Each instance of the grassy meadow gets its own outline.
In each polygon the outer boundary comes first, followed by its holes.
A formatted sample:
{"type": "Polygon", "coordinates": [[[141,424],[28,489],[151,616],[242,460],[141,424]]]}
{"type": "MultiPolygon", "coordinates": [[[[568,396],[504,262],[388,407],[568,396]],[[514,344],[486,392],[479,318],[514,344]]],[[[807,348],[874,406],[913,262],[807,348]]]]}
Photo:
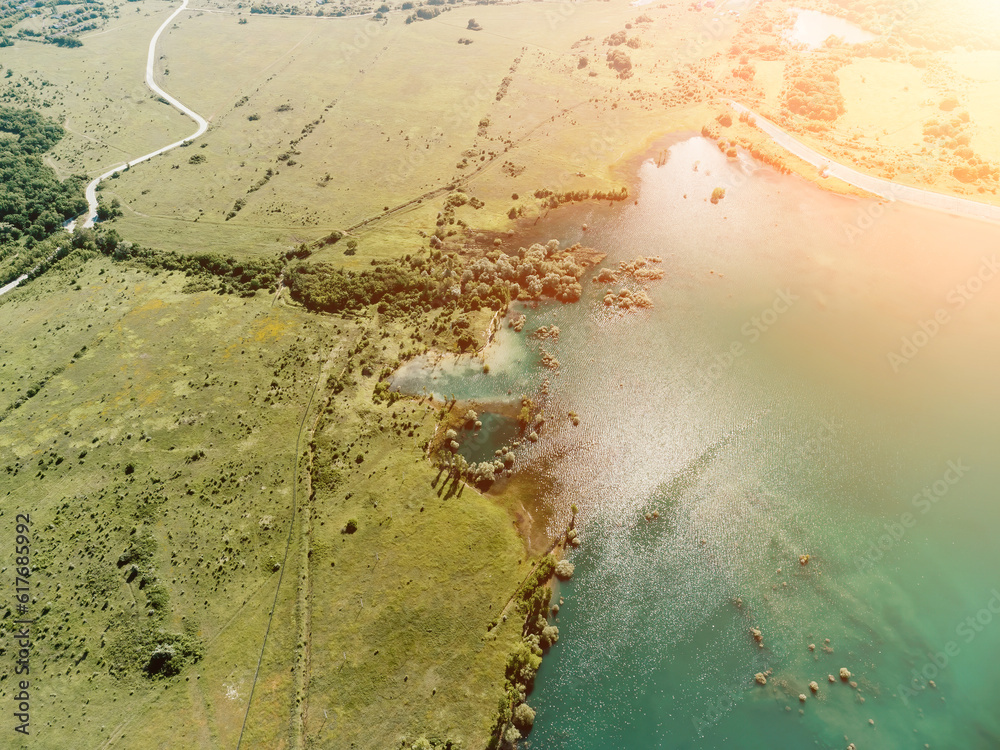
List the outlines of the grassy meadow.
{"type": "MultiPolygon", "coordinates": [[[[327,748],[410,748],[422,738],[471,750],[487,746],[505,687],[507,656],[523,646],[521,617],[494,623],[545,545],[525,520],[538,489],[517,475],[487,496],[433,468],[426,450],[453,416],[438,403],[385,395],[383,376],[417,352],[454,348],[453,313],[394,313],[390,304],[344,315],[310,314],[283,290],[221,295],[183,273],[155,272],[82,249],[0,300],[0,541],[14,539],[17,513],[32,514],[32,738],[8,735],[11,748],[237,748],[327,748]]],[[[124,240],[164,251],[272,258],[341,230],[350,237],[321,245],[306,260],[359,271],[414,255],[419,279],[435,231],[444,241],[433,262],[459,278],[480,236],[503,243],[503,232],[553,211],[547,192],[618,191],[633,178],[624,168],[665,133],[709,129],[724,149],[750,145],[766,160],[818,180],[816,170],[787,158],[747,123],[719,124],[727,96],[761,109],[833,155],[870,171],[992,201],[996,193],[949,176],[960,148],[999,161],[996,50],[911,50],[884,57],[826,50],[834,74],[821,94],[845,110],[825,126],[786,111],[792,89],[811,63],[804,52],[767,48],[788,25],[788,2],[761,3],[742,22],[676,1],[637,7],[617,2],[458,5],[430,20],[411,23],[395,8],[382,19],[251,14],[247,4],[209,2],[181,15],[162,35],[155,67],[162,86],[211,121],[204,137],[107,180],[101,193],[122,202],[123,216],[108,223],[124,240]],[[958,101],[947,116],[940,104],[953,95],[958,101]]],[[[19,40],[0,57],[0,103],[37,109],[63,123],[68,133],[45,157],[60,175],[95,174],[186,136],[195,126],[144,87],[148,39],[177,4],[163,0],[126,2],[76,49],[19,40]]],[[[2,613],[0,698],[12,700],[14,609],[2,613]]],[[[493,313],[477,303],[465,329],[483,332],[493,313]]],[[[17,556],[5,544],[0,570],[13,589],[17,556]]],[[[0,263],[8,271],[22,246],[9,245],[0,263]]],[[[843,4],[804,0],[793,4],[835,11],[843,4]]]]}
{"type": "MultiPolygon", "coordinates": [[[[211,121],[210,131],[197,142],[153,160],[103,184],[104,194],[121,198],[126,214],[116,222],[124,237],[156,248],[257,254],[347,228],[458,181],[486,204],[460,218],[483,229],[506,229],[511,207],[536,215],[542,210],[531,194],[536,190],[612,190],[624,184],[612,166],[667,131],[700,128],[710,112],[686,97],[670,73],[677,63],[658,50],[698,33],[706,21],[678,4],[644,11],[649,21],[633,28],[640,45],[630,49],[635,75],[625,82],[606,64],[604,38],[640,16],[630,5],[526,3],[517,5],[458,7],[431,20],[405,24],[403,12],[389,13],[386,19],[272,16],[230,6],[218,12],[186,11],[161,37],[156,71],[161,85],[211,121]],[[483,28],[476,33],[465,28],[473,15],[483,28]]],[[[155,98],[142,86],[146,41],[171,6],[158,0],[141,0],[104,32],[84,37],[85,50],[65,51],[104,71],[98,92],[80,85],[78,78],[96,78],[92,68],[70,74],[63,51],[37,45],[18,67],[65,93],[51,102],[52,114],[65,117],[70,135],[51,157],[61,171],[93,173],[187,134],[194,125],[155,98]],[[119,54],[112,66],[104,63],[110,54],[119,54]]],[[[373,257],[397,256],[421,247],[420,230],[431,226],[443,199],[438,196],[410,205],[359,230],[360,246],[373,257]]],[[[723,40],[713,40],[706,51],[722,48],[723,40]]]]}
{"type": "MultiPolygon", "coordinates": [[[[93,739],[87,747],[235,747],[254,690],[244,741],[249,747],[379,747],[427,734],[479,746],[489,736],[507,654],[520,635],[520,624],[486,631],[531,564],[504,508],[465,486],[443,485],[421,448],[434,432],[437,413],[429,403],[372,401],[376,372],[394,361],[408,340],[402,328],[306,313],[262,291],[253,299],[186,291],[183,275],[145,272],[84,253],[71,255],[40,279],[0,298],[0,322],[6,333],[0,370],[2,537],[12,539],[16,513],[30,512],[32,521],[32,615],[37,618],[32,656],[32,747],[77,747],[80,735],[93,739]],[[151,671],[151,650],[164,641],[177,647],[177,675],[151,671]],[[280,575],[281,583],[256,685],[254,678],[280,575]],[[350,518],[358,522],[355,534],[342,533],[350,518]]],[[[0,690],[6,700],[15,692],[7,669],[0,690]]],[[[9,608],[0,623],[9,638],[15,617],[9,608]]],[[[13,553],[5,553],[4,571],[13,574],[13,553]]]]}

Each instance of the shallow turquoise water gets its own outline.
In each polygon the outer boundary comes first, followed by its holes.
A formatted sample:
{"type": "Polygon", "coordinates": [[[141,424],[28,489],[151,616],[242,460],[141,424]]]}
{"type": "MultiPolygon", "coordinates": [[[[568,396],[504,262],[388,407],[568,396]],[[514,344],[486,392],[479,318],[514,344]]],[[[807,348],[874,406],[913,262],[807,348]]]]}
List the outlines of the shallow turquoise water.
{"type": "Polygon", "coordinates": [[[667,166],[642,165],[640,203],[602,221],[588,239],[619,260],[652,253],[664,255],[667,278],[649,285],[656,307],[650,312],[608,316],[595,300],[551,310],[563,333],[557,352],[564,370],[553,391],[554,403],[580,412],[581,428],[560,423],[536,450],[565,456],[554,469],[563,487],[552,503],[581,505],[584,530],[575,579],[562,587],[561,640],[546,659],[529,702],[539,711],[530,748],[831,747],[999,747],[1000,572],[997,394],[1000,279],[955,303],[954,290],[990,263],[1000,229],[903,207],[861,203],[831,196],[800,181],[727,161],[701,138],[674,145],[667,166]],[[888,358],[943,308],[948,319],[897,372],[888,358]],[[727,196],[717,207],[703,201],[715,185],[727,186],[727,196]],[[754,684],[754,673],[773,670],[764,688],[754,684]],[[841,666],[851,671],[856,689],[838,679],[841,666]],[[755,644],[750,627],[762,630],[764,649],[755,644]],[[642,517],[654,508],[662,517],[652,523],[642,517]]]}
{"type": "MultiPolygon", "coordinates": [[[[552,532],[566,523],[571,502],[579,505],[583,547],[573,555],[576,577],[561,587],[560,640],[545,659],[529,701],[538,713],[527,747],[540,749],[751,748],[994,748],[1000,747],[1000,515],[999,278],[968,282],[993,264],[1000,228],[894,205],[884,206],[840,198],[746,162],[728,162],[709,141],[678,140],[665,166],[641,165],[638,205],[579,213],[555,212],[539,239],[585,240],[609,254],[608,265],[640,255],[662,255],[666,278],[648,284],[653,310],[610,314],[601,303],[605,287],[588,282],[585,298],[576,305],[546,305],[532,312],[529,326],[557,324],[563,333],[551,348],[563,366],[549,378],[549,425],[542,441],[519,452],[519,469],[551,474],[552,532]],[[705,200],[718,185],[728,192],[717,207],[705,200]],[[841,666],[851,671],[856,689],[838,679],[841,666]],[[756,686],[753,675],[769,670],[768,685],[756,686]],[[757,646],[749,629],[761,629],[764,647],[757,646]],[[572,409],[581,417],[577,428],[564,416],[572,409]]],[[[511,382],[538,376],[525,342],[510,338],[511,382]]]]}

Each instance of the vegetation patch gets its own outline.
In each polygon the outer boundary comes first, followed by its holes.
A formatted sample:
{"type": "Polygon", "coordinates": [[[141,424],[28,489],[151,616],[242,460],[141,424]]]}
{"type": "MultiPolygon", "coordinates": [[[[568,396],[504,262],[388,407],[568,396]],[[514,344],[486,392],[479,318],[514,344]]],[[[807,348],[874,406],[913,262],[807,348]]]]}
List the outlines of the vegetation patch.
{"type": "Polygon", "coordinates": [[[83,192],[88,180],[86,176],[75,176],[61,182],[53,169],[44,163],[42,155],[58,143],[65,133],[60,125],[32,110],[0,106],[0,244],[15,241],[26,235],[34,241],[43,239],[58,230],[64,221],[83,213],[87,207],[83,192]]]}

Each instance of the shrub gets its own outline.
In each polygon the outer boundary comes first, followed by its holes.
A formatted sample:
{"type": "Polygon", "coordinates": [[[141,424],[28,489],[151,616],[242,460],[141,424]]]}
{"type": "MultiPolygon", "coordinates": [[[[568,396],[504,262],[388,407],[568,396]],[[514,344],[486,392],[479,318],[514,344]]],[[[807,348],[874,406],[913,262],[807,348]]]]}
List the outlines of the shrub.
{"type": "Polygon", "coordinates": [[[354,534],[358,529],[358,522],[355,518],[350,518],[346,523],[342,533],[349,534],[354,534]]]}
{"type": "Polygon", "coordinates": [[[122,216],[123,212],[121,208],[121,204],[118,198],[113,198],[109,204],[99,199],[98,201],[97,218],[101,221],[107,221],[122,216]]]}
{"type": "Polygon", "coordinates": [[[540,634],[540,646],[544,649],[548,649],[558,641],[559,635],[558,627],[553,625],[546,625],[540,634]]]}
{"type": "Polygon", "coordinates": [[[559,580],[569,580],[573,575],[575,571],[575,566],[567,560],[563,559],[558,562],[555,566],[554,573],[559,580]]]}
{"type": "Polygon", "coordinates": [[[619,48],[608,52],[607,57],[608,67],[617,71],[620,77],[626,78],[631,73],[632,63],[629,55],[619,48]]]}
{"type": "Polygon", "coordinates": [[[939,106],[942,111],[950,112],[959,106],[959,100],[954,96],[949,96],[942,100],[939,106]]]}
{"type": "Polygon", "coordinates": [[[511,725],[505,732],[503,737],[504,747],[507,748],[515,748],[517,742],[522,736],[518,729],[511,725]]]}
{"type": "Polygon", "coordinates": [[[512,719],[515,726],[523,733],[531,732],[536,713],[527,703],[522,703],[514,709],[512,719]]]}

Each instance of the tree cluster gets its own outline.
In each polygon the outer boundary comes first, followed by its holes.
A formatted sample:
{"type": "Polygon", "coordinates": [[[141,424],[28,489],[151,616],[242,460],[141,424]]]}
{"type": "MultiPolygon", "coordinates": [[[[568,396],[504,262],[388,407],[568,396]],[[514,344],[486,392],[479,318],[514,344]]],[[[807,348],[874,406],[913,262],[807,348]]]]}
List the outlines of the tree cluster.
{"type": "Polygon", "coordinates": [[[564,302],[578,301],[583,291],[578,279],[583,275],[584,268],[576,262],[574,251],[580,248],[578,244],[561,251],[557,240],[551,240],[544,245],[536,243],[527,248],[520,248],[515,255],[508,255],[495,250],[470,264],[461,274],[461,294],[483,297],[491,295],[494,288],[499,285],[506,290],[511,300],[535,300],[544,297],[554,298],[564,302]]]}
{"type": "Polygon", "coordinates": [[[791,112],[815,120],[832,122],[846,111],[844,99],[839,87],[839,81],[836,71],[840,64],[836,61],[828,60],[815,62],[790,78],[789,85],[785,93],[785,104],[791,112]]]}
{"type": "Polygon", "coordinates": [[[274,289],[287,259],[283,256],[256,258],[237,258],[213,253],[181,254],[171,251],[159,251],[122,240],[114,230],[97,231],[82,229],[73,234],[72,245],[78,249],[95,250],[119,262],[132,261],[150,270],[177,271],[202,283],[196,287],[193,283],[189,291],[214,288],[221,292],[251,296],[261,289],[274,289]]]}
{"type": "Polygon", "coordinates": [[[64,181],[59,180],[54,170],[43,162],[42,155],[56,144],[64,135],[63,127],[32,110],[0,107],[0,242],[16,240],[26,234],[37,240],[47,237],[60,228],[64,221],[85,212],[87,206],[83,193],[87,180],[86,176],[73,176],[64,181]]]}

